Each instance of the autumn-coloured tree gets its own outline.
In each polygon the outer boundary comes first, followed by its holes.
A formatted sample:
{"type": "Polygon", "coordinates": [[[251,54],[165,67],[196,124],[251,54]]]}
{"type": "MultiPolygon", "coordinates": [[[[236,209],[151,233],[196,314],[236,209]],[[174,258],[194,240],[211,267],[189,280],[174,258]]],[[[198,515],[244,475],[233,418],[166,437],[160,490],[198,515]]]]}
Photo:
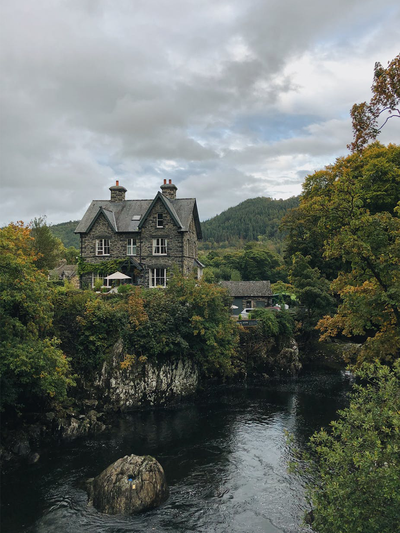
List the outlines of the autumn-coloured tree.
{"type": "Polygon", "coordinates": [[[400,355],[400,224],[398,204],[400,196],[400,147],[393,145],[386,147],[377,142],[368,146],[361,152],[356,152],[307,177],[304,184],[297,218],[304,228],[303,237],[299,241],[299,233],[292,229],[296,238],[289,243],[294,252],[300,243],[302,251],[310,251],[309,267],[322,264],[320,271],[324,272],[324,260],[330,265],[329,272],[336,266],[336,271],[331,288],[341,299],[338,311],[333,315],[328,315],[318,324],[325,338],[343,334],[349,336],[361,336],[365,341],[359,354],[358,363],[365,359],[379,359],[391,362],[400,355]]]}
{"type": "Polygon", "coordinates": [[[347,146],[352,151],[360,151],[371,141],[375,140],[387,122],[393,118],[400,118],[400,53],[393,60],[389,62],[386,69],[379,62],[375,63],[374,72],[374,80],[371,88],[373,95],[369,103],[365,102],[358,104],[354,104],[351,110],[351,114],[353,131],[353,142],[347,146]]]}
{"type": "Polygon", "coordinates": [[[0,353],[1,407],[21,405],[25,403],[46,399],[60,400],[65,397],[68,386],[72,384],[69,374],[69,363],[59,347],[59,341],[51,336],[50,330],[52,321],[53,310],[46,276],[36,268],[36,258],[32,243],[31,230],[22,223],[10,225],[0,230],[0,353]]]}

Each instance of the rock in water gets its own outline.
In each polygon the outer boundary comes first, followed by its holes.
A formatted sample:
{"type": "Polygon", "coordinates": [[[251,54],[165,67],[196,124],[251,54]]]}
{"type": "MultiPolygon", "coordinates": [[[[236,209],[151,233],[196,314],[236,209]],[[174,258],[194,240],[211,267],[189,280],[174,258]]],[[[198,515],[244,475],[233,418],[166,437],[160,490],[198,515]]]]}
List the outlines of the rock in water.
{"type": "Polygon", "coordinates": [[[133,514],[141,512],[157,507],[169,497],[169,491],[163,469],[156,459],[150,456],[142,456],[130,455],[119,459],[108,467],[95,478],[88,481],[89,502],[99,511],[109,514],[133,514]]]}

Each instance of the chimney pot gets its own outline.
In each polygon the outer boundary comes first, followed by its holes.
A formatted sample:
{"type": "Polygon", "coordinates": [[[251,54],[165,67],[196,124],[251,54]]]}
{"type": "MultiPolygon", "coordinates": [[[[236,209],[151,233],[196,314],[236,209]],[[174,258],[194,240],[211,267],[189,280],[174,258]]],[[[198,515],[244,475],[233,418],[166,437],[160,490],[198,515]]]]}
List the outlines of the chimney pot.
{"type": "Polygon", "coordinates": [[[119,182],[120,181],[116,180],[116,185],[111,187],[110,186],[111,196],[110,201],[113,202],[120,202],[125,200],[125,196],[126,190],[124,187],[119,185],[119,182]]]}
{"type": "Polygon", "coordinates": [[[173,184],[171,179],[169,179],[169,183],[167,183],[167,179],[164,179],[164,183],[165,184],[161,185],[162,194],[166,197],[171,200],[175,200],[176,196],[177,187],[173,184]]]}

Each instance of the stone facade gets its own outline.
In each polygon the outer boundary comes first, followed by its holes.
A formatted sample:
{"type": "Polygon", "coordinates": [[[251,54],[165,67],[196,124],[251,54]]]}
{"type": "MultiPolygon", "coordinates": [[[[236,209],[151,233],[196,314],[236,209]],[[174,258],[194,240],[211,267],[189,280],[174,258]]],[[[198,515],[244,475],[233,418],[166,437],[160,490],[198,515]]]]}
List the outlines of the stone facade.
{"type": "MultiPolygon", "coordinates": [[[[201,274],[202,265],[197,260],[198,249],[197,244],[201,232],[195,199],[176,199],[176,185],[166,183],[161,187],[163,192],[157,194],[153,200],[125,200],[125,187],[118,186],[118,181],[116,186],[111,187],[111,199],[107,201],[93,201],[76,231],[81,237],[81,256],[87,263],[98,264],[113,260],[126,259],[125,263],[118,269],[130,276],[135,284],[147,287],[159,285],[164,286],[173,266],[177,266],[184,275],[190,275],[194,269],[197,275],[201,274]],[[130,243],[134,238],[135,248],[128,248],[128,239],[130,243]]],[[[93,274],[82,275],[82,285],[93,284],[93,274]]]]}

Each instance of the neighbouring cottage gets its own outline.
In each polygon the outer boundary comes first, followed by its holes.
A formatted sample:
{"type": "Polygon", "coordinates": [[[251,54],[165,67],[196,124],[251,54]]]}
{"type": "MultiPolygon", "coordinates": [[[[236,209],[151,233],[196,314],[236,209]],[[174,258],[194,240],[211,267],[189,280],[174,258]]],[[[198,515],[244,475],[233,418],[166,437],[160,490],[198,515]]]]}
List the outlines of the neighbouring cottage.
{"type": "Polygon", "coordinates": [[[78,265],[68,265],[66,260],[64,258],[57,267],[49,271],[48,276],[48,280],[63,281],[68,280],[75,288],[79,288],[78,265]]]}
{"type": "Polygon", "coordinates": [[[94,286],[97,279],[101,279],[104,285],[109,285],[111,281],[104,278],[117,270],[132,278],[132,283],[146,287],[165,287],[171,267],[175,265],[185,276],[195,271],[196,277],[201,277],[204,266],[197,260],[198,248],[198,241],[202,238],[200,222],[195,198],[176,198],[177,187],[170,181],[165,180],[160,190],[152,200],[125,200],[126,189],[117,182],[115,186],[110,187],[111,195],[110,200],[93,200],[75,231],[80,234],[81,244],[81,276],[81,286],[94,286]]]}
{"type": "Polygon", "coordinates": [[[221,281],[220,285],[228,290],[232,298],[232,314],[238,315],[246,308],[262,308],[271,306],[273,296],[270,281],[221,281]]]}

